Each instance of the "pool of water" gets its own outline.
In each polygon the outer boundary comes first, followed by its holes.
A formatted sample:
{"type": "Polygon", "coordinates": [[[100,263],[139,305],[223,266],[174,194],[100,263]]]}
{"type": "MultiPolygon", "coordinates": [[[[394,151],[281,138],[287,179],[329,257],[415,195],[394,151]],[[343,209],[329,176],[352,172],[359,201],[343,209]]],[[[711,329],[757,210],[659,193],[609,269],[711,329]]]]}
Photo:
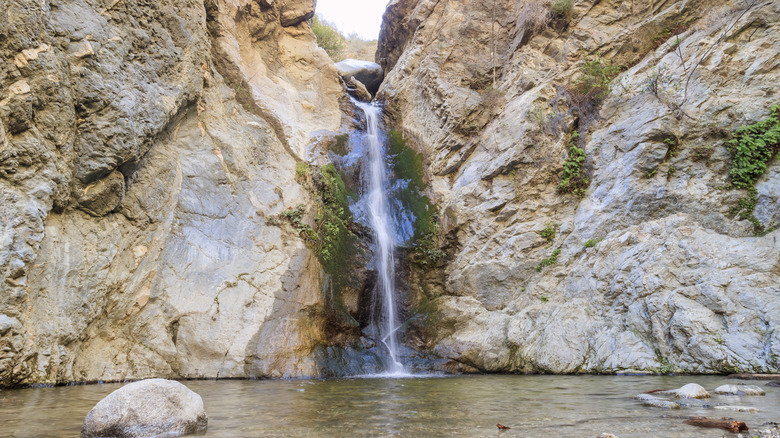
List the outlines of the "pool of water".
{"type": "MultiPolygon", "coordinates": [[[[395,379],[272,380],[222,381],[189,381],[183,383],[203,397],[209,419],[208,437],[337,437],[370,436],[427,437],[445,436],[484,437],[595,437],[604,431],[621,437],[723,437],[725,432],[715,429],[701,429],[683,424],[683,417],[702,416],[717,418],[726,416],[747,422],[753,433],[769,422],[780,422],[780,388],[768,387],[761,381],[748,382],[713,376],[634,377],[630,376],[525,376],[492,375],[395,379]],[[711,391],[720,384],[733,383],[755,384],[765,389],[767,396],[747,397],[712,396],[711,404],[750,406],[761,410],[757,413],[726,412],[703,408],[694,408],[669,411],[645,406],[634,399],[636,394],[653,389],[673,389],[692,381],[711,391]],[[495,423],[511,426],[511,430],[499,432],[495,423]]],[[[0,437],[77,437],[84,417],[97,402],[122,385],[104,384],[0,391],[0,437]]]]}

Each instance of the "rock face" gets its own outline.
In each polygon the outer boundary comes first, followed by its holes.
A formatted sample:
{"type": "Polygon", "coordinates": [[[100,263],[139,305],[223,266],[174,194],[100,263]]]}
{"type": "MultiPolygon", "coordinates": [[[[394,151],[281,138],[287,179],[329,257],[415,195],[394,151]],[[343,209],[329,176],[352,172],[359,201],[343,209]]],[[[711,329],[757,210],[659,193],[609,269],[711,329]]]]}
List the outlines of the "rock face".
{"type": "Polygon", "coordinates": [[[0,385],[169,377],[319,376],[329,356],[353,338],[326,336],[331,303],[320,262],[292,227],[270,219],[297,205],[310,206],[311,195],[296,178],[296,167],[316,131],[339,129],[341,122],[340,99],[346,98],[334,66],[317,44],[306,20],[313,10],[314,1],[226,1],[140,3],[134,0],[103,3],[90,0],[46,4],[22,0],[4,7],[0,28],[0,52],[7,61],[0,68],[0,380],[0,385]]]}
{"type": "Polygon", "coordinates": [[[421,344],[452,362],[452,368],[499,372],[538,371],[561,373],[669,369],[698,373],[759,369],[771,373],[780,369],[780,243],[779,219],[780,160],[774,159],[756,185],[755,221],[769,233],[754,233],[754,224],[737,214],[746,190],[727,190],[732,159],[726,144],[732,130],[767,118],[777,99],[780,65],[775,48],[780,40],[780,3],[763,0],[737,5],[724,1],[575,2],[569,17],[552,15],[545,2],[457,2],[446,0],[393,0],[386,12],[377,57],[387,74],[378,98],[386,100],[389,120],[425,157],[430,195],[437,203],[448,259],[419,283],[438,310],[436,325],[421,344]],[[582,151],[583,198],[558,191],[565,162],[571,155],[571,143],[582,151]],[[587,84],[617,73],[609,88],[589,89],[587,84]]]}
{"type": "Polygon", "coordinates": [[[364,85],[371,94],[375,94],[379,88],[384,78],[384,71],[380,65],[372,62],[352,59],[347,59],[340,62],[336,63],[336,67],[340,76],[347,82],[353,77],[364,85]]]}
{"type": "Polygon", "coordinates": [[[104,437],[131,438],[161,436],[171,437],[192,434],[202,434],[207,430],[208,417],[205,411],[202,398],[179,382],[161,379],[151,379],[129,384],[111,393],[97,404],[86,416],[81,431],[81,438],[104,437]]]}

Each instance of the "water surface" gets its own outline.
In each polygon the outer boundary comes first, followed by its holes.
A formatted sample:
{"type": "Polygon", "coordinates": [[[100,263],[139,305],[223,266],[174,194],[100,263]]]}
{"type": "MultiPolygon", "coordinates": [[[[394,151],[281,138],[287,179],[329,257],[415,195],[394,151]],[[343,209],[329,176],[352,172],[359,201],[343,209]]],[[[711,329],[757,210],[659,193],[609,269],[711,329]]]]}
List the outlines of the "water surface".
{"type": "MultiPolygon", "coordinates": [[[[681,416],[731,417],[745,421],[754,433],[769,421],[780,422],[780,388],[766,387],[766,382],[746,382],[721,377],[531,376],[493,375],[402,379],[359,379],[264,381],[189,381],[184,383],[202,396],[209,416],[208,437],[342,437],[365,436],[432,437],[594,437],[605,431],[621,437],[723,437],[725,432],[714,429],[701,429],[683,424],[681,416]],[[746,383],[761,386],[768,394],[762,397],[737,397],[713,396],[709,403],[757,407],[762,411],[753,414],[697,408],[668,411],[642,405],[633,398],[638,393],[653,389],[676,388],[692,381],[710,390],[724,383],[746,383]],[[512,430],[498,433],[495,423],[507,424],[512,430]]],[[[77,437],[83,417],[98,401],[122,385],[94,385],[0,391],[0,437],[77,437]]]]}

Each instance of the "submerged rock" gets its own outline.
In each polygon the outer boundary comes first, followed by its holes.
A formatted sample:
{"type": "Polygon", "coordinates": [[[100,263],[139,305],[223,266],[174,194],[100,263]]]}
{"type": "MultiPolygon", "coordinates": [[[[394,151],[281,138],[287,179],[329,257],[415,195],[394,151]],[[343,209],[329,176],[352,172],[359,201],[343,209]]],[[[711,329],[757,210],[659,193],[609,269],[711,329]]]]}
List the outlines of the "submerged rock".
{"type": "Polygon", "coordinates": [[[750,385],[722,385],[714,390],[714,394],[729,395],[752,396],[761,396],[765,395],[765,391],[758,386],[750,385]]]}
{"type": "Polygon", "coordinates": [[[126,438],[164,436],[169,437],[202,433],[206,431],[208,420],[201,397],[179,382],[162,379],[151,379],[129,384],[113,392],[99,402],[87,415],[82,426],[81,438],[102,437],[117,437],[126,438]]]}
{"type": "Polygon", "coordinates": [[[680,404],[647,394],[639,394],[636,398],[644,404],[649,406],[667,409],[680,409],[680,404]]]}
{"type": "Polygon", "coordinates": [[[774,381],[767,383],[767,385],[765,386],[772,387],[780,387],[780,382],[774,381]]]}
{"type": "Polygon", "coordinates": [[[340,76],[346,81],[353,77],[365,85],[370,93],[375,94],[379,88],[384,78],[384,72],[381,66],[373,62],[351,59],[347,59],[340,62],[336,63],[336,67],[340,76]]]}
{"type": "Polygon", "coordinates": [[[715,406],[714,409],[721,410],[725,410],[738,412],[755,413],[759,412],[759,409],[753,407],[735,406],[715,406]]]}

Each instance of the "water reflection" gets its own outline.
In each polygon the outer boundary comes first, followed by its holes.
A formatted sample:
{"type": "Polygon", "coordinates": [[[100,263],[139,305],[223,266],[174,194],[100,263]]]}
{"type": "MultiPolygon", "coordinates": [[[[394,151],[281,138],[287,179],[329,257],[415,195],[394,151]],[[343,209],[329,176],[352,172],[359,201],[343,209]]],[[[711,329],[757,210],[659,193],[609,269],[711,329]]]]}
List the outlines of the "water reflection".
{"type": "MultiPolygon", "coordinates": [[[[718,411],[696,408],[668,411],[643,406],[633,398],[635,394],[651,389],[675,388],[694,381],[711,390],[722,384],[741,382],[718,377],[524,376],[466,376],[462,377],[403,379],[357,379],[278,381],[192,381],[184,383],[203,397],[209,417],[208,437],[330,437],[375,436],[431,437],[442,436],[497,436],[496,422],[513,428],[500,434],[501,438],[537,436],[566,437],[594,437],[605,431],[621,437],[722,437],[723,431],[700,429],[685,425],[679,417],[700,415],[719,418],[726,415],[748,422],[752,432],[769,421],[777,421],[780,410],[780,388],[767,387],[757,381],[768,393],[762,397],[712,397],[711,404],[735,404],[759,408],[756,414],[718,411]]],[[[16,437],[77,437],[83,417],[100,399],[121,385],[110,384],[0,391],[0,435],[16,437]]]]}

